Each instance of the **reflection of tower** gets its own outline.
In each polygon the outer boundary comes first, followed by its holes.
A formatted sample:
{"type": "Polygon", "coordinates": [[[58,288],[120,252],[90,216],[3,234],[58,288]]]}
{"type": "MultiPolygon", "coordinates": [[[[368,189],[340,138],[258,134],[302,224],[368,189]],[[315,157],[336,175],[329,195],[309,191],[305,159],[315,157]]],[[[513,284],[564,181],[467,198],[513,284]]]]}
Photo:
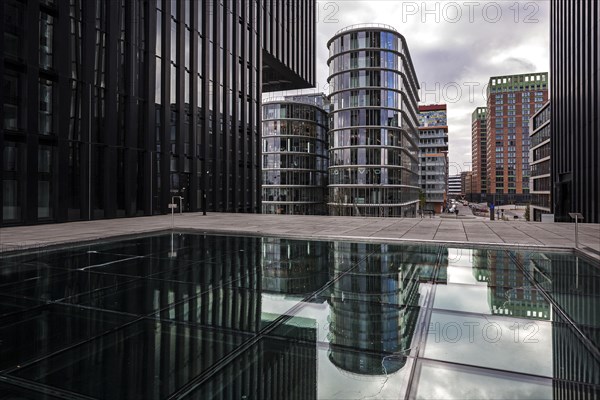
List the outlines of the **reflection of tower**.
{"type": "Polygon", "coordinates": [[[274,238],[262,238],[262,285],[263,291],[287,294],[310,294],[321,288],[328,281],[328,260],[329,246],[328,242],[308,241],[303,241],[274,238]]]}
{"type": "MultiPolygon", "coordinates": [[[[506,251],[502,250],[487,250],[487,260],[490,267],[488,286],[490,291],[490,303],[493,314],[508,315],[521,318],[550,319],[550,307],[548,303],[534,286],[529,281],[520,270],[516,263],[512,260],[506,251]]],[[[517,252],[515,256],[520,263],[523,263],[523,255],[517,252]]]]}
{"type": "Polygon", "coordinates": [[[367,375],[392,373],[402,368],[406,362],[403,352],[409,348],[418,314],[418,305],[419,268],[412,261],[402,247],[389,245],[333,243],[333,273],[335,280],[329,301],[331,308],[329,331],[330,350],[329,358],[333,364],[347,371],[367,375]],[[348,264],[348,260],[356,262],[351,268],[348,264]]]}
{"type": "Polygon", "coordinates": [[[571,254],[552,254],[536,253],[531,256],[529,264],[530,272],[544,289],[548,291],[560,310],[555,309],[552,316],[554,322],[552,331],[553,351],[554,399],[576,399],[597,398],[598,387],[585,386],[580,383],[600,385],[600,361],[588,347],[595,347],[596,355],[600,346],[600,315],[598,311],[598,293],[600,293],[600,280],[597,267],[571,254]],[[589,341],[586,346],[580,335],[562,315],[561,310],[574,322],[589,341]]]}
{"type": "Polygon", "coordinates": [[[488,250],[473,249],[472,254],[472,272],[475,279],[479,282],[490,282],[490,272],[488,260],[488,250]]]}

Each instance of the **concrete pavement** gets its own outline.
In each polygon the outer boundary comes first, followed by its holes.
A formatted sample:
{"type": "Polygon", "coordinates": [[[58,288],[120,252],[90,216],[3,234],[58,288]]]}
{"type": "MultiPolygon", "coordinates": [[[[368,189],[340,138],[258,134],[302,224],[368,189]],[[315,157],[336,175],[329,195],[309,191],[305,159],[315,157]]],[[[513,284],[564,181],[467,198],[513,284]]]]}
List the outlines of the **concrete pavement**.
{"type": "MultiPolygon", "coordinates": [[[[537,223],[521,221],[502,222],[476,219],[446,218],[383,218],[281,215],[210,213],[205,217],[200,213],[186,213],[174,217],[175,228],[210,233],[246,234],[310,239],[335,240],[379,241],[384,242],[410,241],[474,245],[485,245],[545,247],[559,249],[574,249],[574,223],[537,223]]],[[[155,216],[28,226],[9,227],[0,229],[0,250],[4,251],[100,239],[123,235],[131,235],[171,229],[171,215],[155,216]]],[[[579,239],[581,250],[589,256],[600,260],[600,224],[579,224],[579,239]]]]}

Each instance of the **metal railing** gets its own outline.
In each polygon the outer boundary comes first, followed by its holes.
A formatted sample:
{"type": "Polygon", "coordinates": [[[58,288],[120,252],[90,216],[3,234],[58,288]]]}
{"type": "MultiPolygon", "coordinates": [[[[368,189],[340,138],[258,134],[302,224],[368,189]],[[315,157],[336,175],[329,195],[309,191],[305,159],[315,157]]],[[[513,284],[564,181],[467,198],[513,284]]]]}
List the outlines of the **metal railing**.
{"type": "Polygon", "coordinates": [[[360,24],[356,24],[348,26],[337,31],[335,35],[337,35],[343,32],[344,32],[361,28],[383,28],[387,30],[390,30],[394,32],[398,32],[393,26],[385,24],[379,23],[362,23],[360,24]]]}

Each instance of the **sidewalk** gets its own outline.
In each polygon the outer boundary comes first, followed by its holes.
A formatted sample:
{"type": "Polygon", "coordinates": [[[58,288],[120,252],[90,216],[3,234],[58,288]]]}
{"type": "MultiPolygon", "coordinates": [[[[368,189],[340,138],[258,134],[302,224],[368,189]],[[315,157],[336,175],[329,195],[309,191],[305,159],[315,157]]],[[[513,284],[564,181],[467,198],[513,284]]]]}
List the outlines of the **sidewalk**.
{"type": "MultiPolygon", "coordinates": [[[[175,216],[175,229],[191,229],[199,232],[244,234],[328,240],[384,241],[388,242],[407,241],[478,245],[526,246],[570,249],[574,248],[574,223],[537,223],[521,221],[506,222],[453,218],[382,218],[348,217],[210,213],[206,217],[199,213],[187,213],[175,216]]],[[[103,220],[2,228],[0,232],[0,250],[4,251],[83,241],[104,239],[115,236],[138,234],[171,229],[171,215],[157,216],[103,220]]],[[[579,242],[585,253],[600,260],[600,224],[579,224],[579,242]]]]}

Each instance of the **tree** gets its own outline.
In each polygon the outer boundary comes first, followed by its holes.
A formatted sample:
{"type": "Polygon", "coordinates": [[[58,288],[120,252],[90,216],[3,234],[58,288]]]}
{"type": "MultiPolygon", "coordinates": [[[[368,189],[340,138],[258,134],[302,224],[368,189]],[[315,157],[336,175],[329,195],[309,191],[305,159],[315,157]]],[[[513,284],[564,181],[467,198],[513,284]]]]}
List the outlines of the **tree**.
{"type": "Polygon", "coordinates": [[[426,198],[425,194],[423,190],[420,190],[419,197],[419,199],[420,209],[423,210],[426,203],[426,198]]]}
{"type": "Polygon", "coordinates": [[[530,221],[530,206],[531,205],[527,204],[525,211],[524,217],[526,221],[530,221]]]}

